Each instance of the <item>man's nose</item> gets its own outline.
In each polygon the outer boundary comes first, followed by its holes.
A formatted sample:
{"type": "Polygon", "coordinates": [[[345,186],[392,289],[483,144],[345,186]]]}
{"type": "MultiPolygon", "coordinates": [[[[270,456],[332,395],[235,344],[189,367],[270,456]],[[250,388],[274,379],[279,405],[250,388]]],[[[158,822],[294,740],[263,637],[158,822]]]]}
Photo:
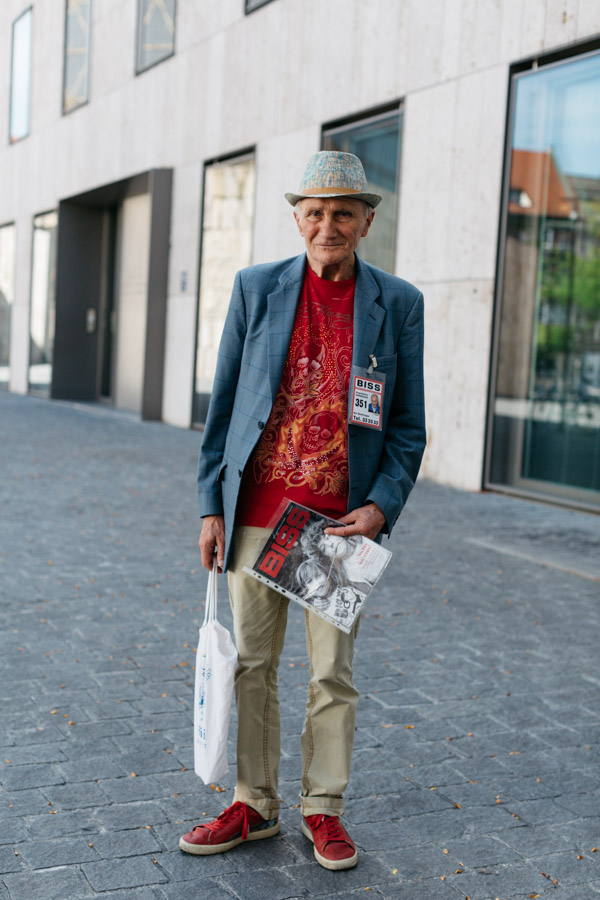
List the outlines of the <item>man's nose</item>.
{"type": "Polygon", "coordinates": [[[327,214],[323,217],[321,225],[322,229],[325,233],[335,233],[337,225],[335,218],[331,214],[327,214]]]}

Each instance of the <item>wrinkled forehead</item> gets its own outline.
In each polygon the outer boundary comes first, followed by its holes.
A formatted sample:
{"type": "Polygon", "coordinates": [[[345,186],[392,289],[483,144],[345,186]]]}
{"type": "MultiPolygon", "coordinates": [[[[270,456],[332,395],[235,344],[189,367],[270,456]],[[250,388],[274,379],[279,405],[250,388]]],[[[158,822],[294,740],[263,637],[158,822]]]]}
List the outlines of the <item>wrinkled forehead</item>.
{"type": "Polygon", "coordinates": [[[364,201],[355,199],[340,197],[342,198],[306,198],[302,199],[296,204],[295,208],[301,215],[306,215],[313,211],[324,211],[331,212],[348,211],[355,215],[366,214],[371,211],[369,206],[364,201]]]}

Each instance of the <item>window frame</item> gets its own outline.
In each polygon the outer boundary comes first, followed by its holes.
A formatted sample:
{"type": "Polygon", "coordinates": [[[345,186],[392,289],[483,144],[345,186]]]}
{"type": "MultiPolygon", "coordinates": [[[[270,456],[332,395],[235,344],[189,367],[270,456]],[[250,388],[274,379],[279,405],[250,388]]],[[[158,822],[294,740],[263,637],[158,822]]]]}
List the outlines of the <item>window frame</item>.
{"type": "Polygon", "coordinates": [[[65,105],[66,93],[67,61],[67,29],[70,0],[65,0],[64,30],[63,35],[63,69],[61,103],[61,111],[62,115],[68,115],[83,107],[89,103],[90,87],[91,57],[91,35],[93,4],[93,0],[89,0],[89,7],[88,30],[86,53],[87,79],[87,87],[86,98],[76,105],[67,109],[65,105]]]}
{"type": "Polygon", "coordinates": [[[244,14],[249,15],[272,2],[274,0],[244,0],[244,14]]]}
{"type": "Polygon", "coordinates": [[[8,132],[8,142],[11,146],[29,137],[31,130],[31,105],[33,74],[33,4],[31,4],[20,13],[12,22],[11,37],[10,74],[9,99],[8,132]],[[15,42],[15,28],[18,22],[26,16],[30,16],[31,23],[30,28],[29,81],[29,87],[27,101],[27,129],[26,133],[18,137],[12,137],[13,97],[13,74],[15,42]]]}
{"type": "Polygon", "coordinates": [[[491,480],[494,411],[498,376],[498,368],[500,353],[500,338],[508,217],[510,197],[510,177],[512,153],[512,139],[515,117],[516,93],[519,76],[541,69],[547,70],[580,60],[597,53],[600,49],[600,37],[595,39],[526,58],[511,65],[508,71],[502,178],[501,182],[494,287],[491,336],[489,362],[483,461],[481,476],[481,489],[565,507],[598,513],[598,506],[586,500],[587,492],[574,486],[553,484],[551,492],[535,487],[528,487],[526,478],[521,486],[498,483],[491,480]]]}
{"type": "Polygon", "coordinates": [[[171,58],[175,55],[176,51],[177,19],[177,0],[173,0],[173,24],[174,30],[172,51],[167,54],[146,65],[141,65],[142,35],[142,13],[144,0],[137,0],[136,25],[135,62],[135,77],[140,75],[171,58]]]}

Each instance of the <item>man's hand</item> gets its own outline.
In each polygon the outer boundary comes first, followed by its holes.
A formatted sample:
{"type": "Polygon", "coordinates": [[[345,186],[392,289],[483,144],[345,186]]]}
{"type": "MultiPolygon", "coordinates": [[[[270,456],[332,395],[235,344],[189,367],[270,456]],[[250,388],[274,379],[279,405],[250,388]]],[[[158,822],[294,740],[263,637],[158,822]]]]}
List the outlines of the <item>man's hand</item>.
{"type": "Polygon", "coordinates": [[[210,571],[213,567],[216,547],[216,555],[218,571],[220,574],[223,570],[225,550],[225,532],[224,519],[222,515],[209,515],[204,517],[199,543],[202,565],[210,571]]]}
{"type": "Polygon", "coordinates": [[[362,535],[373,540],[381,530],[386,521],[385,517],[379,506],[376,503],[372,502],[364,506],[356,509],[350,512],[345,516],[339,519],[340,527],[329,527],[324,529],[325,533],[346,537],[353,535],[362,535]]]}

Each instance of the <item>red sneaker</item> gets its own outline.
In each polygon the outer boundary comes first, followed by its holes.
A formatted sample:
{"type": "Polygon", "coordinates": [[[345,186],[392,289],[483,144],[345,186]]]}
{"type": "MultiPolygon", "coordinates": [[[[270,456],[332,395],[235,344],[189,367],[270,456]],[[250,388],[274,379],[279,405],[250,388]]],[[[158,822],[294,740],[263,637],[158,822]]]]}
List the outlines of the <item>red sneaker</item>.
{"type": "Polygon", "coordinates": [[[339,817],[317,814],[304,817],[302,821],[302,833],[314,843],[314,855],[318,862],[324,867],[331,870],[338,870],[350,868],[356,866],[358,853],[354,843],[341,823],[339,817]]]}
{"type": "Polygon", "coordinates": [[[189,832],[181,837],[179,844],[180,849],[188,853],[199,855],[206,855],[224,852],[234,847],[243,841],[251,841],[271,837],[279,832],[279,823],[277,818],[266,820],[252,808],[242,802],[237,801],[214,820],[205,824],[196,826],[189,832]]]}

